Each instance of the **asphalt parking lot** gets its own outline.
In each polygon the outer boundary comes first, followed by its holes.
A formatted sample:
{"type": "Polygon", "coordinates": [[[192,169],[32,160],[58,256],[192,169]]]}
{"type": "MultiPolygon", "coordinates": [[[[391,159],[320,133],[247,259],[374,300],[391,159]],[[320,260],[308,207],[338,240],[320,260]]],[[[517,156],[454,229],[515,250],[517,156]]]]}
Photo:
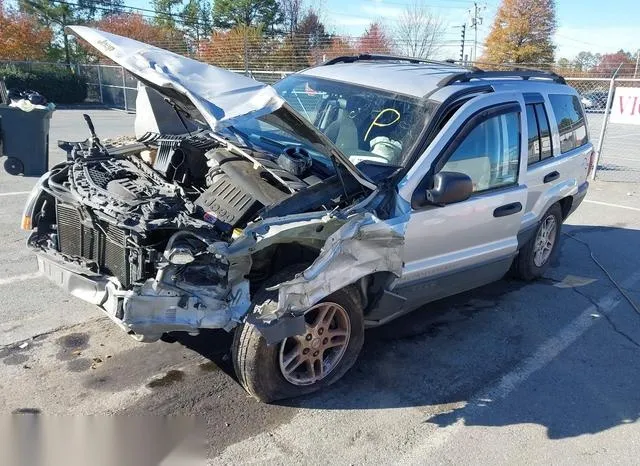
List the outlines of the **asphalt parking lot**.
{"type": "MultiPolygon", "coordinates": [[[[640,315],[613,284],[607,273],[637,306],[640,300],[640,184],[595,182],[584,204],[565,224],[561,254],[545,278],[533,283],[505,280],[426,307],[383,327],[368,331],[360,361],[341,381],[322,393],[272,405],[262,405],[247,396],[235,381],[226,353],[231,338],[223,332],[210,332],[168,343],[139,344],[127,337],[95,308],[66,294],[36,274],[36,261],[24,246],[25,233],[19,229],[20,212],[35,178],[11,177],[0,170],[0,370],[0,406],[4,412],[35,408],[44,414],[149,414],[200,415],[205,422],[208,453],[212,464],[391,464],[516,464],[635,464],[640,453],[640,315]]],[[[52,123],[52,164],[64,157],[54,150],[57,138],[82,139],[87,135],[80,110],[56,111],[52,123]]],[[[134,116],[116,111],[89,111],[102,139],[132,133],[134,116]]]]}

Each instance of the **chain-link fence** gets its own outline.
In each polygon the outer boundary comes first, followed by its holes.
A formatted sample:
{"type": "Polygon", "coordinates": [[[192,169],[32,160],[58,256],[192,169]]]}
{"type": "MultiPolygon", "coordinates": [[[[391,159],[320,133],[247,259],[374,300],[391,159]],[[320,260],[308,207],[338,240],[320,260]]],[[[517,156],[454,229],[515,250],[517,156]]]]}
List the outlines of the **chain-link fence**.
{"type": "MultiPolygon", "coordinates": [[[[99,64],[82,64],[77,66],[78,72],[86,78],[88,89],[87,101],[101,103],[109,107],[135,112],[136,108],[137,84],[136,78],[120,66],[99,64]]],[[[250,71],[247,74],[259,81],[272,84],[291,73],[291,71],[250,71]]],[[[241,70],[230,70],[242,74],[246,73],[241,70]]]]}
{"type": "Polygon", "coordinates": [[[137,79],[120,66],[114,65],[101,65],[78,65],[78,72],[86,78],[88,90],[87,100],[91,102],[98,102],[110,107],[134,112],[137,93],[137,79]]]}
{"type": "MultiPolygon", "coordinates": [[[[579,92],[590,130],[590,137],[597,152],[598,161],[594,176],[597,180],[617,182],[640,182],[640,124],[627,124],[609,121],[614,106],[624,105],[625,101],[620,102],[621,96],[615,98],[617,89],[624,88],[640,88],[640,79],[628,78],[617,78],[613,79],[599,78],[567,78],[567,82],[579,92]]],[[[633,106],[637,106],[637,101],[630,100],[628,110],[633,106]]]]}
{"type": "Polygon", "coordinates": [[[602,142],[599,146],[598,166],[596,172],[596,178],[603,181],[640,182],[640,118],[636,119],[636,123],[626,124],[612,121],[606,122],[616,106],[630,105],[626,109],[626,113],[634,113],[633,105],[637,108],[637,101],[631,100],[618,94],[622,88],[640,88],[640,79],[620,78],[613,80],[610,95],[608,94],[602,114],[602,126],[604,126],[604,134],[602,142]],[[610,103],[607,111],[606,102],[610,103]]]}

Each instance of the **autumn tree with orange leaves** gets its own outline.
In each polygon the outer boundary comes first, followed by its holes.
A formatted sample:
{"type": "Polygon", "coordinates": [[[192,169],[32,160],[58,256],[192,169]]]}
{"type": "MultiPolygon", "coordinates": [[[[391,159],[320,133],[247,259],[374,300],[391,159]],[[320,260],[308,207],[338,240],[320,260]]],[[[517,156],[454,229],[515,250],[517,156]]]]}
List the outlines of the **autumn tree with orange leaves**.
{"type": "Polygon", "coordinates": [[[555,7],[554,0],[503,0],[486,41],[484,54],[481,60],[493,64],[530,64],[537,65],[553,63],[555,47],[552,38],[556,28],[555,7]]]}
{"type": "Polygon", "coordinates": [[[359,37],[356,43],[356,48],[359,53],[387,54],[391,54],[393,50],[393,41],[385,29],[383,25],[378,22],[372,22],[366,29],[363,35],[359,37]]]}
{"type": "Polygon", "coordinates": [[[0,0],[0,60],[14,60],[18,61],[27,60],[41,60],[46,58],[52,36],[52,32],[50,28],[40,25],[35,18],[19,12],[4,7],[2,0],[0,0]]]}
{"type": "Polygon", "coordinates": [[[124,13],[120,14],[105,16],[94,24],[95,27],[101,30],[126,37],[163,48],[167,49],[180,48],[184,43],[184,37],[175,28],[155,25],[145,19],[142,15],[135,13],[124,13]]]}

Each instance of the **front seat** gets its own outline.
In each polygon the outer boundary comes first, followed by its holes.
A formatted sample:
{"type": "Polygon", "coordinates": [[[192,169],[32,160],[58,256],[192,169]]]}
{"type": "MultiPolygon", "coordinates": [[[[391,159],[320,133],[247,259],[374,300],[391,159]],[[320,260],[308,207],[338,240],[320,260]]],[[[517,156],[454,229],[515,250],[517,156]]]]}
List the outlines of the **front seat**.
{"type": "Polygon", "coordinates": [[[336,144],[336,146],[348,155],[349,149],[357,150],[359,146],[358,130],[353,119],[349,117],[349,112],[346,107],[346,102],[342,99],[339,100],[340,110],[337,119],[328,125],[325,133],[328,138],[336,144]]]}

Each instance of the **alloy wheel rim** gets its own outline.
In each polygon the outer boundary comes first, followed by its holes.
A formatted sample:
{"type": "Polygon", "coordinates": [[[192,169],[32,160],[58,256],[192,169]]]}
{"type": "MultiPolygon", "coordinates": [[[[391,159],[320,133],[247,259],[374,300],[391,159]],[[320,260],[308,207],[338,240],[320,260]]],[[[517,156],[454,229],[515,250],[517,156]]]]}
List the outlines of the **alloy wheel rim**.
{"type": "Polygon", "coordinates": [[[324,302],[311,307],[305,314],[305,334],[286,338],[280,345],[279,356],[279,367],[284,378],[291,384],[301,386],[314,384],[326,378],[337,366],[343,357],[349,342],[350,332],[350,319],[345,309],[336,303],[324,302]]]}
{"type": "Polygon", "coordinates": [[[543,221],[536,235],[533,260],[536,267],[541,267],[548,261],[554,246],[556,239],[557,222],[553,215],[549,215],[543,221]]]}

